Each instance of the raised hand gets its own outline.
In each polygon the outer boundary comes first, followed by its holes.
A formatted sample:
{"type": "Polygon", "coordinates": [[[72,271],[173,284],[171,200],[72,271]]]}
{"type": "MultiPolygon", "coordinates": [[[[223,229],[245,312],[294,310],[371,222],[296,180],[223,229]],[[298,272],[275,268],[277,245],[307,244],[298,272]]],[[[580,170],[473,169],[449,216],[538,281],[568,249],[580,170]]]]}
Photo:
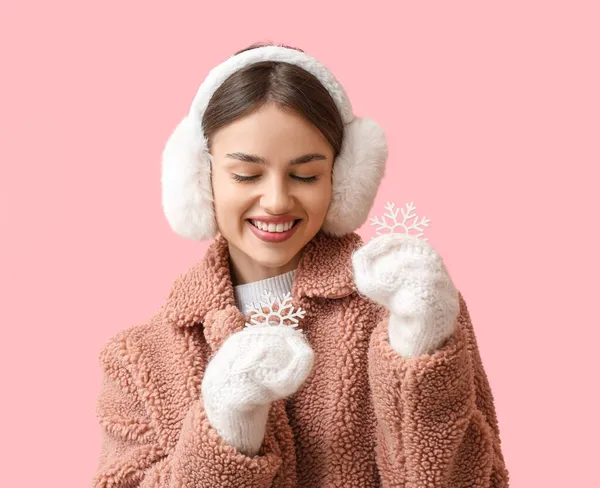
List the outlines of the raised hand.
{"type": "Polygon", "coordinates": [[[418,237],[403,233],[389,233],[374,238],[353,253],[352,260],[355,282],[360,292],[390,310],[389,331],[390,345],[399,353],[407,358],[433,352],[444,343],[447,338],[452,335],[459,310],[458,292],[451,279],[439,254],[424,240],[418,237]]]}

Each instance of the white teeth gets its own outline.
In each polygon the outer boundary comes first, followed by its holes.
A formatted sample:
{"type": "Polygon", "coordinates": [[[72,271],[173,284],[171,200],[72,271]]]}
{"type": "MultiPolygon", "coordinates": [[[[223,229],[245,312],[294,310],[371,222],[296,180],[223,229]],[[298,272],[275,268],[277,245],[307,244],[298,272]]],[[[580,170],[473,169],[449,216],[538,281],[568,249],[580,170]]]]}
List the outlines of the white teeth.
{"type": "Polygon", "coordinates": [[[269,224],[255,220],[251,220],[251,223],[260,229],[265,231],[278,233],[286,231],[290,229],[293,225],[295,221],[291,221],[287,223],[277,223],[279,224],[269,223],[269,224]]]}

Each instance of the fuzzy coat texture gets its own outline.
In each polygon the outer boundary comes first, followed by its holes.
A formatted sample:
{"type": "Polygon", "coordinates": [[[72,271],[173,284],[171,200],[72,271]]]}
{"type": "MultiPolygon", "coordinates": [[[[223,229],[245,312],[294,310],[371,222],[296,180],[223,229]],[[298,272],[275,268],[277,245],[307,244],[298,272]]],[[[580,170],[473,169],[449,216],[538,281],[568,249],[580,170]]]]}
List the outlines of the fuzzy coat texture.
{"type": "Polygon", "coordinates": [[[357,292],[353,279],[351,254],[364,243],[356,233],[335,237],[319,232],[306,246],[292,286],[293,305],[307,311],[300,325],[315,352],[315,366],[303,386],[292,396],[272,404],[263,445],[256,456],[248,457],[224,442],[206,419],[200,388],[206,364],[230,334],[243,328],[246,320],[235,304],[227,243],[220,233],[209,247],[204,258],[176,279],[165,303],[148,321],[126,329],[112,337],[101,350],[100,361],[104,373],[96,411],[102,431],[101,453],[92,486],[120,488],[215,487],[260,488],[507,488],[509,480],[503,456],[493,396],[483,367],[466,303],[459,292],[460,309],[454,334],[436,352],[406,359],[391,349],[388,339],[389,311],[357,292]]]}

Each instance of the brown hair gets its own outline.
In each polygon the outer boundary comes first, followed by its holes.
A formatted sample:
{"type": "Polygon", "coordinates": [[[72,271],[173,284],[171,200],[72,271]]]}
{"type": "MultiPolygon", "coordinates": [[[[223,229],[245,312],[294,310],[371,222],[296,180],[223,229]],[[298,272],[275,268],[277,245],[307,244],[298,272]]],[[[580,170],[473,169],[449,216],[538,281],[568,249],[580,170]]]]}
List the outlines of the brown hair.
{"type": "MultiPolygon", "coordinates": [[[[215,132],[226,125],[258,108],[268,102],[273,102],[281,108],[294,110],[318,128],[333,148],[334,158],[340,153],[343,135],[343,121],[333,99],[327,90],[314,75],[295,65],[285,62],[263,61],[249,65],[234,73],[216,90],[209,103],[202,120],[203,130],[209,144],[215,132]]],[[[235,55],[252,49],[274,44],[270,43],[256,43],[235,53],[235,55]]],[[[280,44],[279,46],[305,52],[297,48],[280,44]]]]}

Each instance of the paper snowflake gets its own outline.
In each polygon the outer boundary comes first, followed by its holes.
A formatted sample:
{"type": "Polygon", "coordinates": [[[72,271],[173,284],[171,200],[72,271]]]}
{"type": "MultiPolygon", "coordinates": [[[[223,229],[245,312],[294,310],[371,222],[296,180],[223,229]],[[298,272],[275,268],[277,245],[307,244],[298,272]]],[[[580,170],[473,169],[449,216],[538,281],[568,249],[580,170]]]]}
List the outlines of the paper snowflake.
{"type": "Polygon", "coordinates": [[[284,296],[283,301],[279,301],[276,297],[272,297],[271,291],[265,290],[263,293],[265,299],[260,302],[261,306],[257,306],[254,302],[251,311],[250,323],[246,322],[246,327],[257,327],[280,326],[285,326],[294,328],[298,326],[298,318],[304,318],[305,310],[298,307],[295,311],[291,303],[292,301],[291,293],[289,292],[284,296]]]}
{"type": "MultiPolygon", "coordinates": [[[[421,226],[428,227],[430,220],[423,217],[419,223],[417,215],[410,213],[416,209],[412,201],[406,205],[406,211],[400,208],[394,210],[395,204],[387,201],[385,208],[388,212],[380,220],[376,217],[372,217],[370,226],[378,226],[375,232],[379,235],[383,235],[380,231],[384,229],[391,233],[396,232],[396,228],[400,227],[404,229],[404,233],[409,234],[411,230],[416,230],[420,232],[419,234],[414,234],[416,237],[420,237],[423,233],[421,226]],[[402,221],[398,221],[398,212],[402,211],[402,221]],[[414,218],[413,223],[407,224],[408,220],[414,218]],[[391,224],[387,222],[386,218],[391,219],[391,224]]],[[[422,239],[427,241],[427,237],[422,239]]]]}

